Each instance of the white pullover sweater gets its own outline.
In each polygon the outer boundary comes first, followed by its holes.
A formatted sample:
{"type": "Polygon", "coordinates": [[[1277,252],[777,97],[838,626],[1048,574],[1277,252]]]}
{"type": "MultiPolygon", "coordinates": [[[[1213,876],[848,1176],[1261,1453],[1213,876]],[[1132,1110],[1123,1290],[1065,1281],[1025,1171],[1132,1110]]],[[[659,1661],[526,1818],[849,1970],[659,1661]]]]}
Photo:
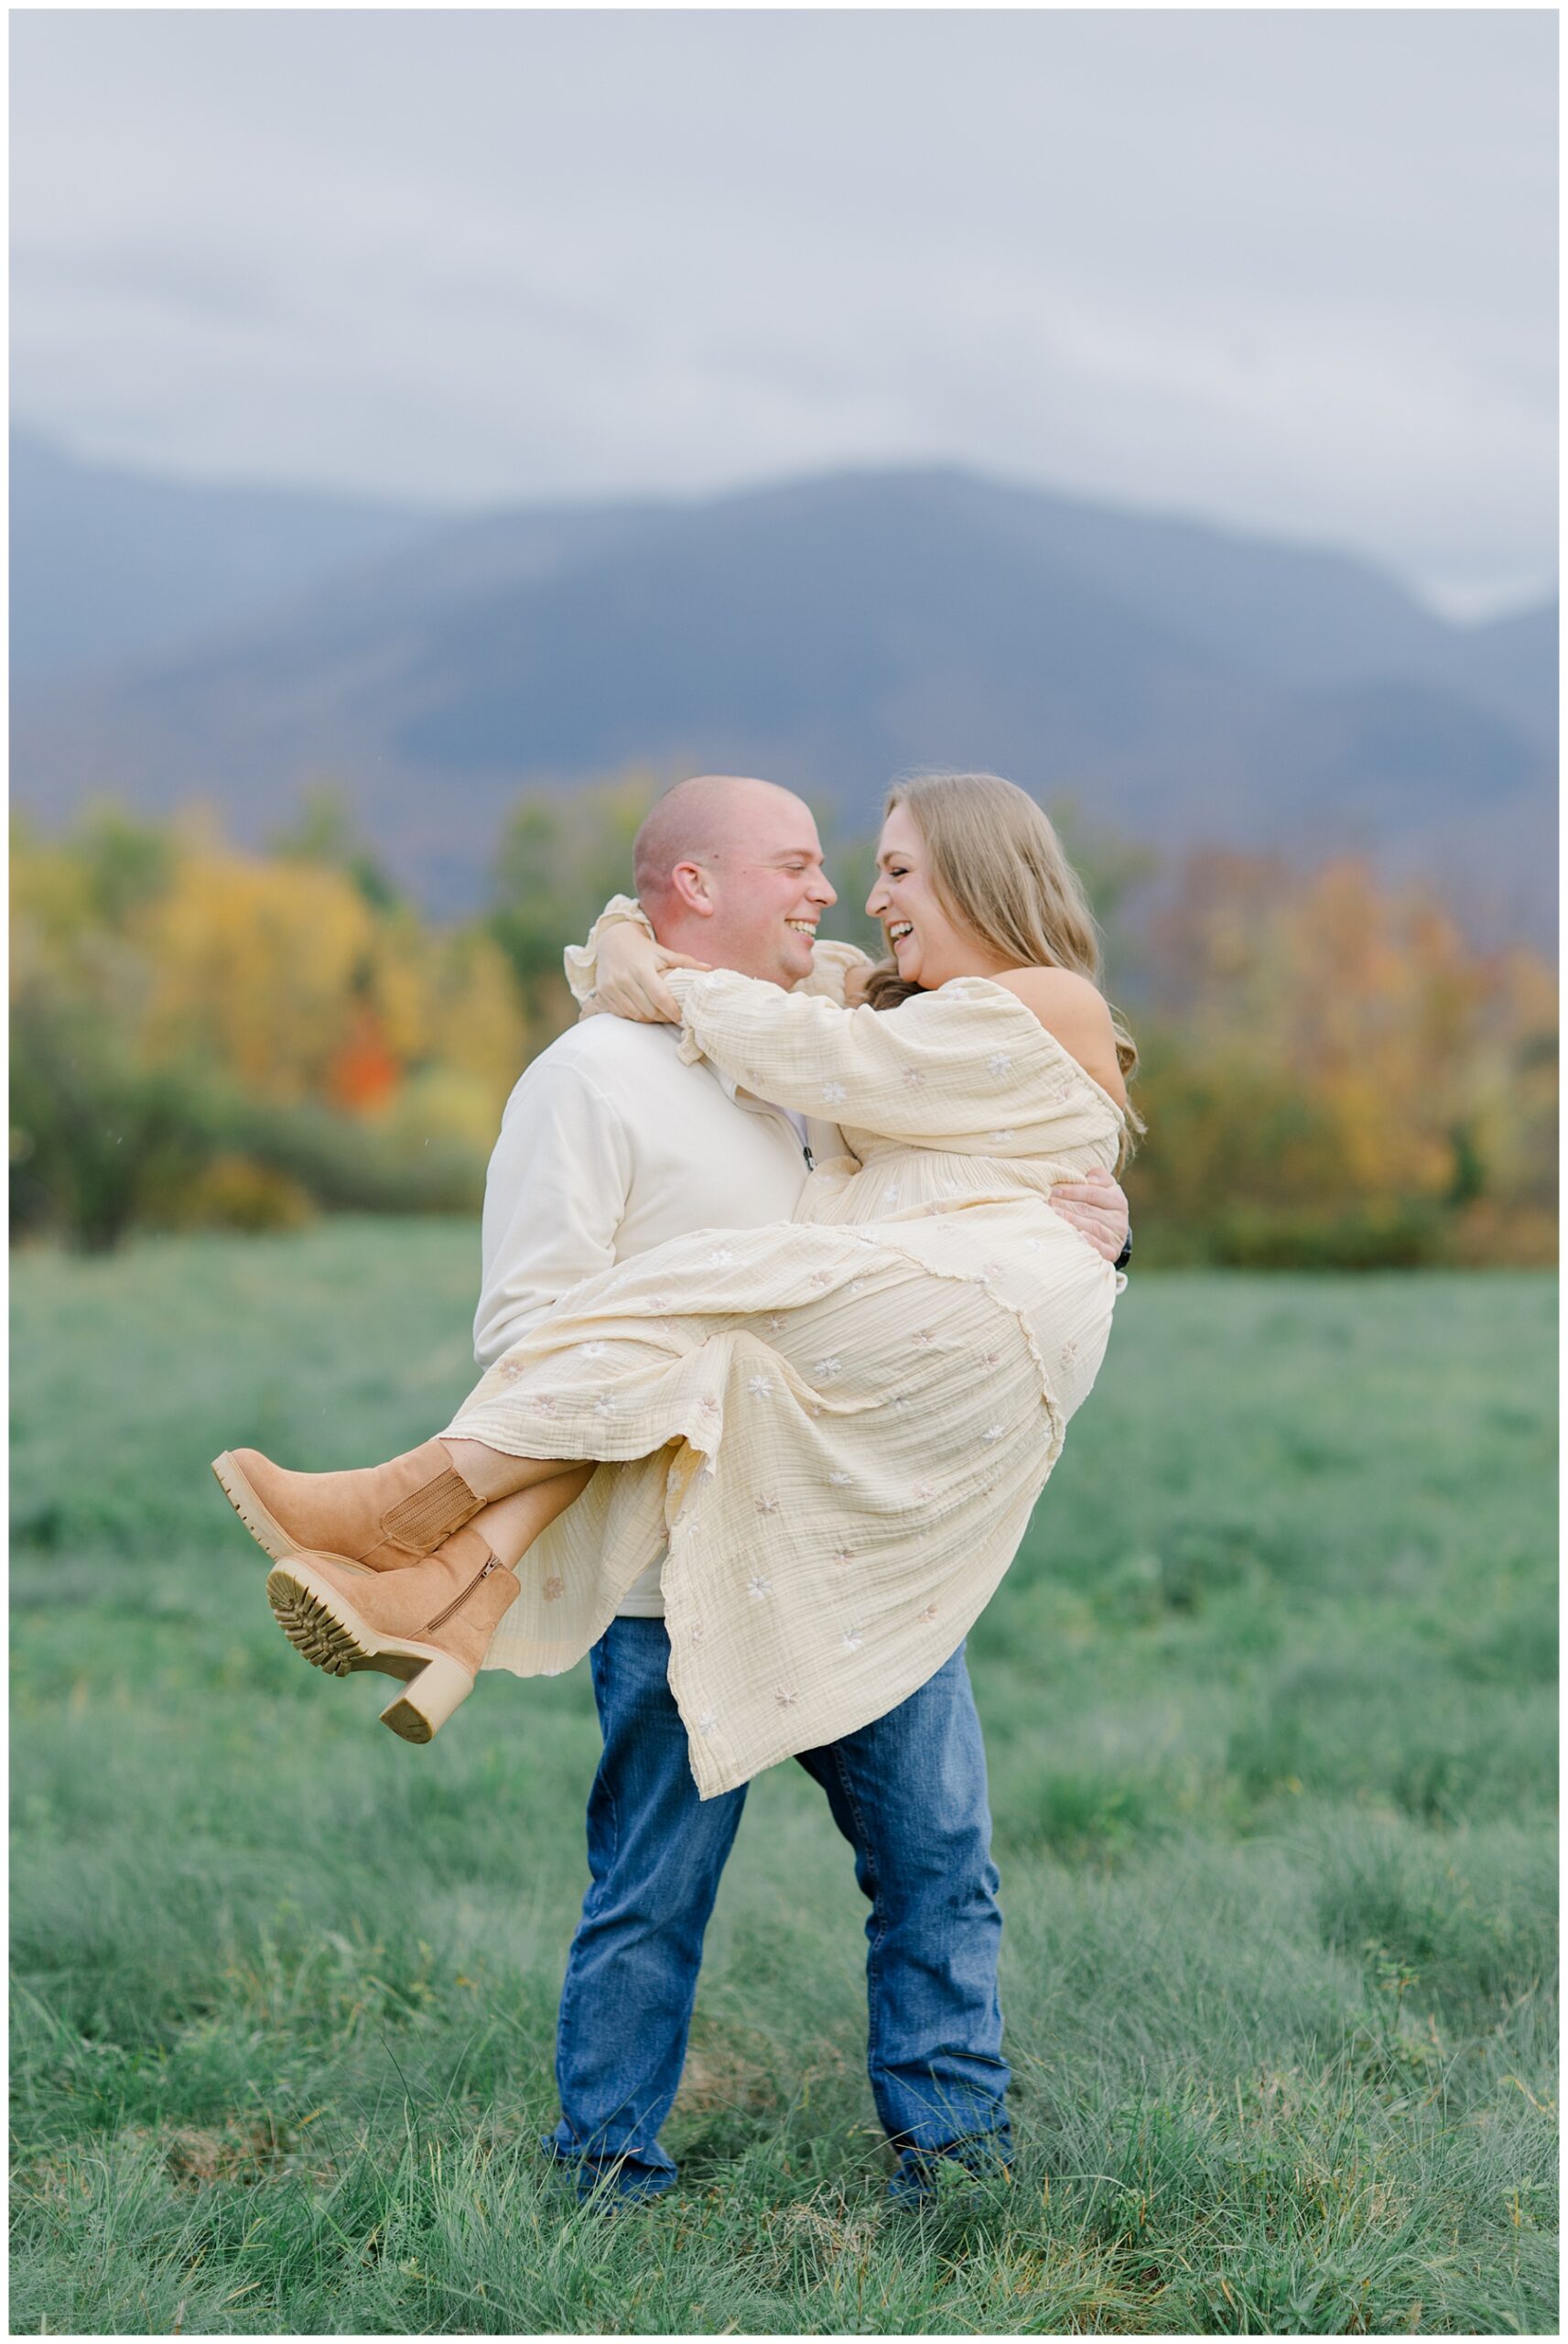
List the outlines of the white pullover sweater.
{"type": "MultiPolygon", "coordinates": [[[[843,1153],[838,1126],[791,1115],[728,1083],[708,1064],[683,1062],[678,1030],[602,1015],[586,1020],[546,1048],[524,1071],[510,1097],[487,1176],[482,1227],[481,1291],[474,1322],[475,1361],[487,1369],[581,1281],[673,1238],[709,1227],[752,1228],[793,1219],[809,1167],[806,1145],[819,1161],[843,1153]]],[[[622,1616],[663,1617],[660,1572],[666,1549],[661,1539],[651,1546],[645,1568],[618,1606],[622,1616]]],[[[845,968],[864,958],[853,947],[823,942],[801,991],[841,993],[845,968]]],[[[591,956],[581,949],[568,954],[568,973],[579,995],[591,982],[591,956]]],[[[611,911],[635,908],[619,898],[611,911]]]]}

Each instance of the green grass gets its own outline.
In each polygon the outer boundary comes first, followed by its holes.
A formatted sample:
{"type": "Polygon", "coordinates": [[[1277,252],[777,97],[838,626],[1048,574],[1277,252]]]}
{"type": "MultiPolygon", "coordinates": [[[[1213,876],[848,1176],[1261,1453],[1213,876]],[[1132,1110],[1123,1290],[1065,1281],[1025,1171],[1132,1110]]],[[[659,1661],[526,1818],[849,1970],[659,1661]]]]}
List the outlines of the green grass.
{"type": "Polygon", "coordinates": [[[586,1672],[532,1685],[492,1677],[431,1750],[412,1751],[376,1726],[377,1680],[330,1683],[299,1666],[261,1599],[262,1568],[205,1470],[220,1446],[249,1438],[306,1466],[351,1462],[420,1438],[465,1387],[475,1240],[466,1226],[339,1222],[293,1238],[149,1243],[105,1262],[24,1255],[15,1275],[13,2332],[1549,2331],[1555,2327],[1553,1286],[1544,1276],[1134,1277],[1108,1364],[1010,1577],[971,1639],[1008,1918],[1002,1977],[1020,2153],[1010,2183],[913,2226],[882,2216],[887,2164],[864,2078],[861,1905],[817,1792],[789,1766],[757,1782],[712,1927],[687,2084],[665,2138],[683,2163],[682,2191],[650,2212],[607,2221],[570,2203],[535,2145],[553,2119],[553,2006],[585,1873],[581,1814],[598,1744],[586,1672]]]}

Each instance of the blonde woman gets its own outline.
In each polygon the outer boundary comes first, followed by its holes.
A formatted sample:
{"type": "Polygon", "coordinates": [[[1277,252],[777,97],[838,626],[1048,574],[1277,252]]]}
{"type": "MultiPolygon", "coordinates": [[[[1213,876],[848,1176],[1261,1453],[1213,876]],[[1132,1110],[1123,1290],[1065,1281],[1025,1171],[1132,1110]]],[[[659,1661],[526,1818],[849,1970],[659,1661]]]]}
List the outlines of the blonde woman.
{"type": "Polygon", "coordinates": [[[655,1504],[669,1536],[663,1579],[674,1694],[703,1797],[727,1791],[783,1757],[831,1742],[903,1701],[954,1654],[1009,1563],[1104,1352],[1119,1277],[1047,1203],[1052,1187],[1123,1160],[1133,1047],[1100,994],[1094,923],[1050,823],[1025,793],[992,776],[934,776],[900,786],[890,798],[868,909],[884,925],[891,957],[873,970],[832,948],[849,1002],[803,994],[664,953],[630,917],[600,928],[600,1004],[680,1023],[682,1055],[782,1107],[836,1118],[849,1152],[813,1172],[794,1222],[684,1237],[586,1281],[490,1369],[445,1433],[384,1468],[301,1476],[243,1449],[218,1460],[219,1476],[251,1531],[276,1557],[268,1599],[297,1647],[330,1674],[373,1668],[406,1680],[384,1721],[409,1740],[427,1741],[466,1695],[485,1658],[524,1674],[558,1672],[589,1650],[642,1565],[655,1504]],[[573,1509],[597,1462],[651,1459],[659,1470],[612,1477],[625,1507],[573,1509]]]}

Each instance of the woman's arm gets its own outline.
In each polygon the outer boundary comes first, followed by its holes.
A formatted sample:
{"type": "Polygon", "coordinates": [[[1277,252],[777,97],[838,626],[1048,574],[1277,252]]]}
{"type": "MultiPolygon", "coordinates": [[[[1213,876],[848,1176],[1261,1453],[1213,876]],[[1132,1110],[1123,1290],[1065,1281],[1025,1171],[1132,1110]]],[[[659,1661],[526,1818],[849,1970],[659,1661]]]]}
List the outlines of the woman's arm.
{"type": "MultiPolygon", "coordinates": [[[[599,916],[585,945],[568,947],[563,959],[568,982],[584,1010],[602,1010],[641,1022],[681,1023],[680,1007],[664,983],[665,972],[673,968],[702,970],[712,965],[666,950],[658,943],[646,913],[634,898],[617,895],[599,916]]],[[[871,964],[865,953],[851,944],[824,939],[814,945],[812,971],[795,990],[842,1004],[850,982],[861,982],[871,964]]]]}
{"type": "Polygon", "coordinates": [[[777,1103],[883,1136],[993,1154],[1023,1156],[1041,1152],[1081,1095],[1065,1080],[1057,1047],[1029,1008],[989,983],[980,993],[958,984],[913,997],[889,1012],[847,1007],[720,971],[702,975],[676,970],[666,980],[683,1012],[682,1057],[707,1057],[734,1081],[777,1103]]]}
{"type": "Polygon", "coordinates": [[[678,1008],[662,985],[662,970],[665,965],[706,966],[666,952],[658,944],[646,912],[634,897],[613,895],[593,923],[585,945],[567,947],[562,959],[567,982],[587,1015],[602,1010],[643,1022],[678,1022],[678,1008]]]}

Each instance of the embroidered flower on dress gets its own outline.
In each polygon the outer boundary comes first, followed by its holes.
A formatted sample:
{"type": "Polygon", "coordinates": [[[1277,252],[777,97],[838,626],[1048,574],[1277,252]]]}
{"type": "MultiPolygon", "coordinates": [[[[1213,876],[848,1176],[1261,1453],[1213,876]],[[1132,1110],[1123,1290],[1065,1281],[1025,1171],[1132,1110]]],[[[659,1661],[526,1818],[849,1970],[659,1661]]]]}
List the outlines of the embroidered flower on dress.
{"type": "Polygon", "coordinates": [[[703,1623],[696,1622],[688,1631],[687,1639],[690,1646],[695,1649],[701,1647],[705,1642],[707,1631],[703,1623]]]}
{"type": "Polygon", "coordinates": [[[565,1583],[561,1578],[553,1576],[543,1580],[541,1590],[543,1601],[548,1604],[560,1599],[565,1591],[565,1583]]]}
{"type": "Polygon", "coordinates": [[[822,1086],[822,1099],[826,1104],[838,1104],[846,1101],[848,1095],[845,1086],[836,1081],[828,1081],[822,1086]]]}
{"type": "Polygon", "coordinates": [[[501,1380],[510,1383],[516,1381],[526,1373],[525,1362],[508,1357],[499,1362],[497,1372],[501,1380]]]}
{"type": "Polygon", "coordinates": [[[915,1485],[913,1494],[916,1503],[928,1503],[935,1500],[937,1493],[934,1485],[927,1481],[923,1481],[915,1485]]]}
{"type": "Polygon", "coordinates": [[[559,1413],[557,1402],[554,1395],[536,1395],[533,1404],[538,1413],[547,1418],[555,1418],[559,1413]]]}
{"type": "Polygon", "coordinates": [[[883,1187],[882,1199],[883,1203],[897,1203],[900,1197],[900,1185],[896,1182],[890,1182],[883,1187]]]}
{"type": "Polygon", "coordinates": [[[852,1297],[858,1297],[865,1291],[865,1280],[858,1278],[849,1282],[846,1290],[848,1295],[852,1297]]]}
{"type": "Polygon", "coordinates": [[[1076,1340],[1068,1340],[1062,1347],[1059,1356],[1061,1365],[1065,1368],[1070,1367],[1078,1356],[1078,1347],[1076,1340]]]}
{"type": "Polygon", "coordinates": [[[863,1633],[858,1629],[851,1629],[845,1633],[841,1641],[843,1650],[851,1653],[860,1648],[864,1641],[863,1633]]]}
{"type": "Polygon", "coordinates": [[[825,1381],[835,1379],[842,1371],[842,1360],[836,1356],[829,1356],[814,1362],[812,1373],[825,1381]]]}
{"type": "Polygon", "coordinates": [[[770,1398],[773,1392],[773,1385],[768,1378],[758,1374],[749,1379],[746,1387],[748,1394],[755,1398],[770,1398]]]}
{"type": "Polygon", "coordinates": [[[834,1550],[832,1559],[835,1564],[841,1567],[849,1565],[855,1558],[855,1551],[846,1544],[840,1543],[834,1550]]]}
{"type": "Polygon", "coordinates": [[[775,1702],[782,1709],[787,1709],[795,1706],[798,1700],[798,1695],[793,1688],[780,1687],[775,1689],[774,1696],[775,1702]]]}
{"type": "Polygon", "coordinates": [[[732,1249],[719,1247],[711,1251],[708,1257],[708,1265],[713,1266],[723,1266],[732,1264],[736,1258],[732,1249]]]}
{"type": "Polygon", "coordinates": [[[925,1606],[916,1616],[917,1624],[927,1624],[934,1621],[937,1615],[937,1608],[935,1603],[925,1606]]]}
{"type": "Polygon", "coordinates": [[[582,1347],[582,1356],[589,1360],[596,1360],[605,1357],[607,1351],[605,1342],[595,1340],[585,1343],[582,1347]]]}
{"type": "Polygon", "coordinates": [[[1024,1240],[1024,1250],[1033,1253],[1038,1253],[1041,1249],[1041,1241],[1033,1236],[1024,1240]]]}
{"type": "Polygon", "coordinates": [[[1005,1437],[1005,1428],[1002,1425],[994,1423],[986,1428],[981,1437],[983,1443],[991,1444],[1005,1437]]]}
{"type": "Polygon", "coordinates": [[[828,1474],[827,1479],[830,1486],[840,1487],[850,1485],[853,1477],[849,1473],[841,1471],[835,1471],[828,1474]]]}
{"type": "Polygon", "coordinates": [[[811,1274],[808,1282],[812,1287],[819,1289],[825,1288],[831,1284],[831,1273],[825,1271],[818,1271],[811,1274]]]}
{"type": "Polygon", "coordinates": [[[907,1089],[917,1089],[924,1086],[925,1075],[921,1070],[913,1067],[903,1069],[901,1080],[907,1089]]]}
{"type": "Polygon", "coordinates": [[[929,1329],[920,1329],[912,1335],[912,1343],[918,1348],[928,1348],[935,1344],[936,1339],[935,1330],[929,1329]]]}
{"type": "Polygon", "coordinates": [[[617,1403],[613,1397],[605,1394],[600,1394],[594,1400],[594,1412],[602,1416],[609,1416],[617,1413],[617,1403]]]}
{"type": "Polygon", "coordinates": [[[720,1405],[717,1399],[711,1395],[703,1395],[697,1402],[698,1414],[706,1418],[711,1419],[719,1416],[720,1413],[720,1405]]]}
{"type": "Polygon", "coordinates": [[[771,1579],[763,1574],[754,1574],[747,1583],[747,1592],[755,1601],[765,1600],[771,1593],[771,1579]]]}
{"type": "Polygon", "coordinates": [[[1000,1353],[996,1351],[988,1351],[982,1355],[982,1364],[988,1368],[995,1368],[1000,1364],[1000,1353]]]}
{"type": "Polygon", "coordinates": [[[1001,1076],[1011,1069],[1012,1063],[1011,1055],[1000,1051],[990,1055],[987,1060],[988,1070],[994,1075],[1001,1076]]]}
{"type": "Polygon", "coordinates": [[[786,1321],[784,1313],[774,1312],[768,1315],[764,1322],[767,1331],[776,1334],[784,1330],[786,1321]]]}
{"type": "Polygon", "coordinates": [[[704,1714],[698,1721],[698,1731],[705,1738],[710,1736],[717,1729],[719,1720],[709,1711],[704,1714]]]}
{"type": "Polygon", "coordinates": [[[777,1515],[780,1511],[780,1500],[774,1493],[759,1493],[754,1500],[754,1506],[757,1513],[762,1515],[777,1515]]]}
{"type": "Polygon", "coordinates": [[[1016,1132],[1011,1128],[999,1128],[989,1132],[987,1136],[989,1143],[998,1145],[1004,1145],[1011,1143],[1016,1137],[1016,1132]]]}

